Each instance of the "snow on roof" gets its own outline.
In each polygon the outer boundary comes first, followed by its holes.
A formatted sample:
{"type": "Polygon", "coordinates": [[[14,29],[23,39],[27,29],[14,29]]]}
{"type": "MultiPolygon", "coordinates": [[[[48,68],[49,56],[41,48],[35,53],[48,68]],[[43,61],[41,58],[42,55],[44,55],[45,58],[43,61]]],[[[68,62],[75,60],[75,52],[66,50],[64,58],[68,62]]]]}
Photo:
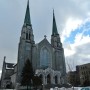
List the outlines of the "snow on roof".
{"type": "Polygon", "coordinates": [[[12,63],[6,63],[6,69],[14,69],[14,65],[16,64],[12,63]]]}

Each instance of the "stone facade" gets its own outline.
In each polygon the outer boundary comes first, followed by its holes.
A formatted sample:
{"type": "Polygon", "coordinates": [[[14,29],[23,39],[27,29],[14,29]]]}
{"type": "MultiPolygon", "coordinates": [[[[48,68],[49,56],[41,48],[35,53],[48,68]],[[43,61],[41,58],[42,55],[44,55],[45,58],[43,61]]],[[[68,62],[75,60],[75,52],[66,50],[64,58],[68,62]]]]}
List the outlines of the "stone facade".
{"type": "MultiPolygon", "coordinates": [[[[61,39],[60,41],[60,36],[59,36],[56,24],[54,12],[53,13],[53,25],[51,39],[51,45],[49,42],[46,38],[46,35],[43,40],[37,44],[35,44],[33,31],[30,19],[29,4],[30,3],[28,3],[26,11],[26,13],[23,27],[22,28],[20,40],[18,51],[18,55],[17,70],[17,82],[20,83],[21,77],[22,76],[20,76],[24,65],[27,59],[29,59],[32,64],[34,70],[36,73],[38,69],[38,71],[37,75],[41,72],[42,74],[43,75],[43,73],[40,71],[46,72],[46,70],[48,73],[51,69],[50,75],[51,81],[51,83],[55,83],[54,82],[55,75],[53,75],[57,72],[58,74],[56,78],[59,78],[57,82],[59,83],[61,82],[60,80],[62,79],[60,79],[62,76],[64,83],[66,80],[66,69],[65,65],[64,50],[62,46],[61,39]],[[26,19],[28,18],[29,20],[26,19]],[[52,73],[53,71],[53,74],[51,74],[52,73]]],[[[47,75],[46,73],[45,73],[46,75],[44,76],[43,77],[43,84],[47,84],[47,79],[45,80],[44,80],[47,75]]]]}
{"type": "Polygon", "coordinates": [[[23,26],[21,32],[20,41],[18,47],[18,57],[17,64],[14,69],[15,69],[16,73],[14,73],[11,77],[13,84],[13,85],[18,84],[20,84],[21,78],[21,73],[27,59],[29,59],[32,64],[33,68],[33,69],[36,73],[38,76],[42,76],[42,80],[45,85],[49,83],[50,84],[57,84],[66,83],[66,70],[64,54],[64,49],[63,49],[59,34],[58,33],[57,27],[56,24],[54,12],[53,13],[53,25],[51,38],[51,42],[50,44],[45,35],[44,38],[41,42],[40,42],[37,44],[35,44],[33,31],[31,22],[30,18],[29,1],[28,1],[25,17],[23,26]],[[15,79],[16,77],[16,81],[15,79]]]}
{"type": "Polygon", "coordinates": [[[87,86],[90,85],[90,63],[86,63],[88,64],[77,65],[76,67],[76,71],[72,71],[68,72],[67,77],[68,83],[70,83],[72,85],[77,86],[81,86],[79,85],[83,86],[87,86]],[[85,85],[85,83],[86,83],[86,84],[85,85]]]}
{"type": "Polygon", "coordinates": [[[16,81],[17,69],[17,63],[14,67],[14,73],[9,77],[11,77],[12,87],[13,88],[17,87],[16,86],[16,81]]]}
{"type": "Polygon", "coordinates": [[[76,70],[78,71],[78,74],[80,82],[81,85],[85,85],[84,84],[87,80],[90,86],[90,63],[85,64],[76,66],[76,70]]]}
{"type": "Polygon", "coordinates": [[[79,86],[80,84],[79,76],[77,71],[70,71],[69,73],[68,71],[67,78],[68,83],[72,85],[73,86],[79,86]]]}
{"type": "Polygon", "coordinates": [[[10,87],[11,83],[11,77],[10,77],[14,72],[14,64],[12,63],[7,63],[5,60],[5,56],[4,58],[2,70],[1,79],[1,88],[5,88],[10,87]]]}
{"type": "Polygon", "coordinates": [[[62,80],[61,79],[61,75],[60,71],[56,71],[52,70],[54,69],[48,68],[44,70],[42,69],[37,69],[36,71],[36,75],[40,77],[41,79],[42,77],[42,81],[44,85],[51,84],[63,84],[65,82],[61,82],[62,80]]]}

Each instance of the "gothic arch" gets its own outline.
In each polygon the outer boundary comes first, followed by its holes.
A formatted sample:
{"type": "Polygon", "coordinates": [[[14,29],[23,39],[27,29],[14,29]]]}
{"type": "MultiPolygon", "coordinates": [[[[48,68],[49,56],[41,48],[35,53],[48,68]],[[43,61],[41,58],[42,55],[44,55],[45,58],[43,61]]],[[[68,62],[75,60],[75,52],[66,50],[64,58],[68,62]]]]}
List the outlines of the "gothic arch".
{"type": "Polygon", "coordinates": [[[49,73],[47,76],[47,84],[51,84],[51,75],[49,73]]]}
{"type": "Polygon", "coordinates": [[[28,39],[28,33],[26,31],[26,39],[28,39]]]}
{"type": "Polygon", "coordinates": [[[43,67],[47,67],[45,68],[50,67],[51,67],[52,62],[50,50],[47,48],[49,47],[43,46],[40,51],[40,66],[43,67]]]}
{"type": "Polygon", "coordinates": [[[31,37],[30,32],[31,31],[26,31],[26,39],[29,40],[30,40],[30,35],[31,37]]]}
{"type": "Polygon", "coordinates": [[[43,82],[43,75],[41,73],[39,76],[42,82],[43,82]]]}
{"type": "Polygon", "coordinates": [[[56,74],[55,79],[55,84],[58,84],[58,76],[56,74]]]}

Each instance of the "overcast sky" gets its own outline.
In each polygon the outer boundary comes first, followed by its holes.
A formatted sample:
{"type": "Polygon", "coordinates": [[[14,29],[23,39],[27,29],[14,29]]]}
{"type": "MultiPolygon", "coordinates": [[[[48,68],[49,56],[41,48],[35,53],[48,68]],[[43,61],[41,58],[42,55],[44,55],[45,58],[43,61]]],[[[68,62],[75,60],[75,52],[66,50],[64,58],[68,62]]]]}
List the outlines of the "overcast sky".
{"type": "MultiPolygon", "coordinates": [[[[29,5],[30,3],[30,11],[32,26],[35,39],[35,43],[37,43],[43,39],[45,34],[46,36],[47,34],[47,39],[50,41],[52,29],[52,20],[53,10],[54,8],[55,14],[55,15],[58,31],[60,35],[63,46],[65,51],[65,55],[66,63],[74,63],[78,65],[86,63],[90,63],[90,0],[30,0],[29,5]]],[[[3,57],[6,56],[6,62],[12,62],[16,63],[17,62],[18,46],[20,36],[22,27],[23,25],[26,9],[27,4],[27,0],[0,0],[0,71],[2,67],[3,57]]]]}

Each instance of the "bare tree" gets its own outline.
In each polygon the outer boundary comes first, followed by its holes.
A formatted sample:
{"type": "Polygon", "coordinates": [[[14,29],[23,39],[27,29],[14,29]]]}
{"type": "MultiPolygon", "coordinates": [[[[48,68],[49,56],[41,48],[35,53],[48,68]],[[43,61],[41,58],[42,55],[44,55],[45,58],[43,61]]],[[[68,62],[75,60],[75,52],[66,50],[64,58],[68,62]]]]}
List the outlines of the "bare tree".
{"type": "MultiPolygon", "coordinates": [[[[69,73],[74,73],[75,68],[76,66],[75,61],[70,59],[71,60],[66,62],[66,63],[68,70],[69,73]]],[[[71,86],[72,84],[72,89],[74,90],[74,87],[75,83],[70,81],[71,86]]]]}

